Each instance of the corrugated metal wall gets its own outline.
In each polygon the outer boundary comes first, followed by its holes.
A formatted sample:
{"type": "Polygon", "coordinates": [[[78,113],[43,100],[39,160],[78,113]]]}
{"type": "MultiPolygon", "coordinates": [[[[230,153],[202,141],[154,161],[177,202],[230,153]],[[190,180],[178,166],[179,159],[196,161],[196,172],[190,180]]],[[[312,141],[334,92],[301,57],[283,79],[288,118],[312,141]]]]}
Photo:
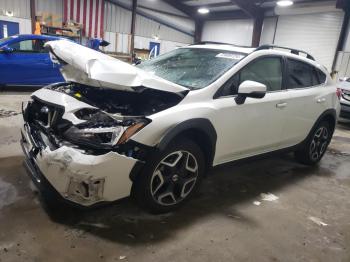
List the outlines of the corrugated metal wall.
{"type": "Polygon", "coordinates": [[[35,0],[35,4],[36,14],[40,14],[39,15],[43,12],[51,13],[61,15],[63,14],[63,0],[35,0]]]}
{"type": "Polygon", "coordinates": [[[136,18],[136,26],[135,35],[145,37],[149,37],[158,36],[160,39],[184,43],[192,43],[193,41],[193,37],[161,24],[154,21],[143,16],[137,15],[136,18]]]}
{"type": "MultiPolygon", "coordinates": [[[[135,35],[145,37],[151,38],[156,35],[161,39],[171,41],[185,43],[193,43],[193,37],[161,24],[143,16],[137,14],[136,21],[136,26],[135,35]]],[[[131,29],[131,11],[106,1],[105,6],[105,31],[107,32],[130,33],[131,29]]]]}
{"type": "Polygon", "coordinates": [[[130,33],[131,31],[131,11],[128,10],[106,1],[105,4],[105,22],[104,20],[105,31],[112,32],[126,33],[130,33]]]}
{"type": "Polygon", "coordinates": [[[230,43],[240,45],[246,45],[250,46],[252,42],[253,24],[253,19],[236,19],[238,20],[214,21],[207,21],[204,25],[202,36],[202,41],[213,41],[230,43]]]}
{"type": "Polygon", "coordinates": [[[6,10],[7,11],[9,11],[13,12],[13,17],[23,18],[28,19],[30,19],[30,0],[0,0],[0,15],[5,15],[6,10]]]}

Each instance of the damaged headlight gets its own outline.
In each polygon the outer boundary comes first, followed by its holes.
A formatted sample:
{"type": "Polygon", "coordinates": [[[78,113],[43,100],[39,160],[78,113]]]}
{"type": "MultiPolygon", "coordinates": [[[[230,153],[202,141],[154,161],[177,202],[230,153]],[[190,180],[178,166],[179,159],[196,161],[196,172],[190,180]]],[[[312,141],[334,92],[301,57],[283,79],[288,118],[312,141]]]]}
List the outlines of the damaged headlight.
{"type": "Polygon", "coordinates": [[[129,138],[140,130],[150,122],[145,119],[140,119],[134,122],[129,121],[126,123],[114,119],[110,116],[102,112],[94,112],[90,111],[91,115],[83,117],[82,112],[75,114],[81,119],[87,120],[85,123],[70,127],[64,134],[64,137],[69,141],[75,144],[80,145],[86,146],[99,149],[109,149],[114,146],[120,144],[125,143],[129,138]]]}

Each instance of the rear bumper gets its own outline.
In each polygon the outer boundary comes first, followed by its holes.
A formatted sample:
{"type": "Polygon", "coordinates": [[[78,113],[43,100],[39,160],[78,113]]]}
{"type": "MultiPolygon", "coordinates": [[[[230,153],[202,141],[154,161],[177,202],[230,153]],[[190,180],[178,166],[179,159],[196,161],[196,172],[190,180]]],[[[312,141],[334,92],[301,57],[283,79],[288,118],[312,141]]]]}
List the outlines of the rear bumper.
{"type": "Polygon", "coordinates": [[[38,141],[33,134],[29,125],[25,124],[21,131],[22,137],[21,144],[25,157],[25,163],[28,173],[40,191],[49,191],[69,202],[88,207],[100,203],[115,201],[130,195],[132,184],[130,175],[138,160],[113,152],[102,155],[90,155],[80,150],[65,146],[52,150],[42,142],[46,139],[38,141]]]}

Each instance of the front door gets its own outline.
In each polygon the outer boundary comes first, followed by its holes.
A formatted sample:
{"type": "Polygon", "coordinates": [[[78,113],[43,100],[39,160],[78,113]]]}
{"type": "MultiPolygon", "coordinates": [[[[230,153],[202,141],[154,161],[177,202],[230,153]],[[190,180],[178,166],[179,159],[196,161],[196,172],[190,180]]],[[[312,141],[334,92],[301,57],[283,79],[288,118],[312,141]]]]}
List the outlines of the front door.
{"type": "Polygon", "coordinates": [[[216,108],[216,114],[213,118],[214,124],[217,130],[217,141],[216,154],[214,164],[218,164],[267,152],[281,148],[281,140],[282,132],[286,123],[286,113],[285,109],[288,92],[282,89],[282,74],[283,70],[281,57],[261,57],[250,63],[233,76],[234,77],[224,85],[219,95],[214,101],[214,105],[216,108]],[[262,83],[267,86],[267,93],[265,97],[261,99],[247,98],[244,104],[240,105],[236,104],[234,98],[237,94],[238,86],[246,80],[250,80],[262,83]]]}

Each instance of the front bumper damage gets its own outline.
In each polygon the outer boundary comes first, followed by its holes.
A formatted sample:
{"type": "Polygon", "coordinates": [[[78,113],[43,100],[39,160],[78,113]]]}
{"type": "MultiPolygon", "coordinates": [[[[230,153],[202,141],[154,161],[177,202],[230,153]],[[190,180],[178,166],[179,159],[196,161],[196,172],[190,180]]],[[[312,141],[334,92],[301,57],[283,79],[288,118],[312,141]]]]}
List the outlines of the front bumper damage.
{"type": "Polygon", "coordinates": [[[50,149],[50,146],[45,144],[46,139],[44,134],[37,130],[34,132],[28,123],[25,123],[21,131],[22,137],[21,143],[23,151],[25,155],[25,163],[29,174],[38,188],[42,191],[50,190],[64,199],[76,204],[87,207],[100,203],[114,201],[129,196],[131,191],[132,183],[130,176],[134,169],[141,161],[112,151],[101,155],[90,155],[81,150],[66,146],[63,146],[56,149],[50,149]]]}

